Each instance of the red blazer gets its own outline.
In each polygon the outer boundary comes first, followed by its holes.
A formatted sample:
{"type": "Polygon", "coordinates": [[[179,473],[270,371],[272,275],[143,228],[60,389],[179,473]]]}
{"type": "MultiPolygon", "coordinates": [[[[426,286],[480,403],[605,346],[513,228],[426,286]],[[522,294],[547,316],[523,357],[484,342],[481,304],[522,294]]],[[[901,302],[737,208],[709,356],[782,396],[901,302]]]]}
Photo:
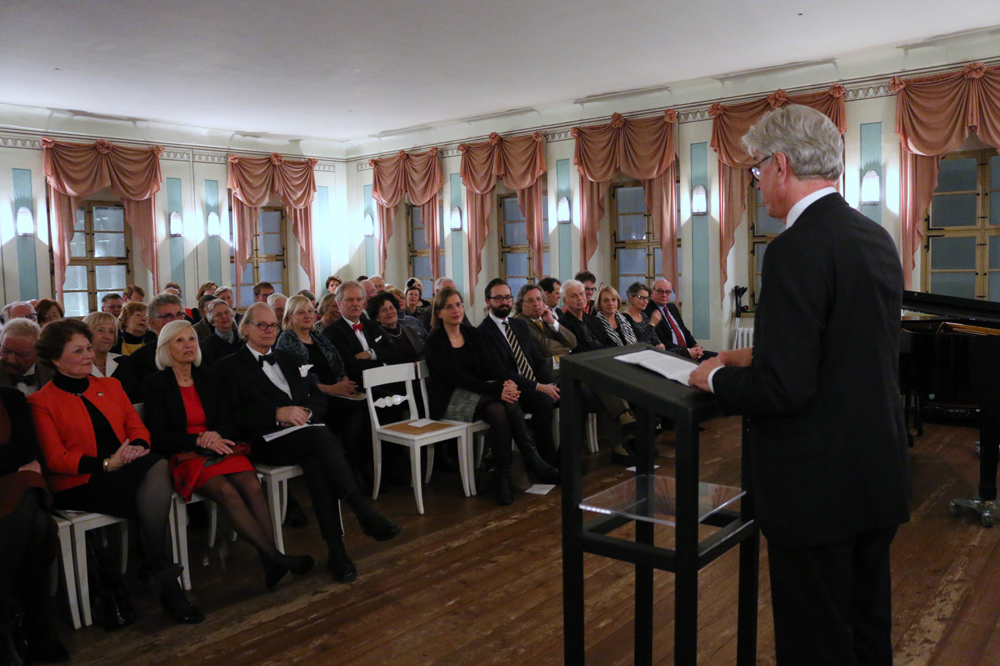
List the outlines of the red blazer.
{"type": "MultiPolygon", "coordinates": [[[[88,483],[91,474],[77,474],[82,456],[97,456],[96,437],[88,411],[81,398],[59,389],[54,382],[50,382],[28,397],[39,445],[42,452],[47,481],[53,493],[88,483]]],[[[127,439],[149,441],[150,436],[118,380],[90,376],[88,390],[83,394],[108,420],[121,443],[127,439]]]]}

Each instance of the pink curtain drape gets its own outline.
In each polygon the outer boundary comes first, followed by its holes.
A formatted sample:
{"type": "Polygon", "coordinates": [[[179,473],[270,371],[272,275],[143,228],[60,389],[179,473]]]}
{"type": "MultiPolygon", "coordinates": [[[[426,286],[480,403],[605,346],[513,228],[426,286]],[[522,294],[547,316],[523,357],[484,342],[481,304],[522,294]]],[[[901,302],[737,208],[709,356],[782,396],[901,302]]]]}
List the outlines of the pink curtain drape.
{"type": "Polygon", "coordinates": [[[55,141],[45,136],[40,141],[43,148],[43,170],[48,184],[52,207],[53,249],[56,299],[62,301],[66,269],[70,260],[70,248],[79,200],[106,188],[122,199],[125,219],[140,243],[142,260],[152,273],[154,292],[159,288],[158,263],[158,243],[155,224],[155,193],[160,189],[161,177],[159,158],[163,147],[140,148],[120,147],[101,138],[91,145],[55,141]]]}
{"type": "Polygon", "coordinates": [[[893,77],[889,86],[897,95],[897,119],[896,130],[901,146],[902,259],[907,289],[911,287],[914,256],[923,239],[923,222],[937,185],[941,156],[958,149],[974,129],[982,142],[1000,148],[1000,66],[988,67],[981,62],[965,65],[963,70],[907,79],[893,77]]]}
{"type": "Polygon", "coordinates": [[[711,145],[718,153],[719,161],[720,219],[720,263],[721,273],[720,288],[724,297],[727,278],[727,259],[735,239],[735,230],[739,226],[744,212],[751,175],[748,170],[756,162],[744,149],[741,139],[753,124],[769,111],[791,104],[798,104],[811,107],[827,115],[843,134],[847,128],[843,86],[836,84],[825,91],[795,95],[787,95],[784,90],[777,90],[764,98],[730,105],[714,104],[708,109],[713,121],[711,145]]]}
{"type": "Polygon", "coordinates": [[[655,235],[662,248],[662,274],[676,285],[677,279],[676,252],[676,203],[675,198],[676,164],[675,158],[676,112],[668,108],[662,116],[626,120],[620,113],[613,114],[611,122],[606,124],[573,128],[572,135],[576,138],[574,160],[579,172],[581,189],[581,268],[585,269],[597,248],[598,226],[605,212],[605,196],[612,181],[619,172],[641,180],[644,191],[646,210],[652,217],[655,235]]]}
{"type": "Polygon", "coordinates": [[[473,144],[460,144],[459,149],[462,153],[461,172],[462,181],[468,192],[468,240],[470,260],[470,305],[475,299],[475,292],[481,267],[481,255],[488,233],[487,221],[492,207],[492,196],[497,182],[502,178],[506,186],[516,192],[520,210],[524,216],[528,244],[532,248],[534,274],[538,280],[543,276],[543,259],[544,231],[541,175],[546,172],[544,149],[545,139],[539,132],[528,135],[504,137],[492,132],[487,141],[473,144]]]}
{"type": "Polygon", "coordinates": [[[276,153],[266,157],[248,157],[233,154],[229,156],[228,185],[233,194],[233,205],[236,282],[240,284],[245,266],[251,252],[260,207],[277,195],[284,206],[294,235],[301,247],[300,262],[308,277],[310,291],[315,288],[315,278],[311,222],[312,218],[311,206],[316,192],[315,177],[316,160],[288,161],[276,153]]]}
{"type": "Polygon", "coordinates": [[[443,184],[437,147],[422,153],[408,153],[401,151],[391,157],[369,160],[374,172],[373,196],[377,205],[377,216],[380,230],[379,245],[379,272],[384,276],[386,267],[388,242],[393,232],[393,220],[397,206],[406,196],[411,204],[420,207],[426,243],[430,252],[432,277],[435,281],[440,275],[439,250],[440,246],[438,212],[438,196],[443,184]]]}

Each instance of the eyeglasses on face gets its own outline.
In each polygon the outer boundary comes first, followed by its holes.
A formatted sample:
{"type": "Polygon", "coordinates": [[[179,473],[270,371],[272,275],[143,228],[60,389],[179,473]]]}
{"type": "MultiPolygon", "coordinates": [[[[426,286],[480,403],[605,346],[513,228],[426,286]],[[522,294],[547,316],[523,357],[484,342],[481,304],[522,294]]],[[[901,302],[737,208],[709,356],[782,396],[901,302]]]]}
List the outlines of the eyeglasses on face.
{"type": "Polygon", "coordinates": [[[270,331],[274,331],[278,330],[281,326],[277,323],[253,322],[247,322],[251,325],[256,326],[260,330],[264,332],[270,331]]]}
{"type": "Polygon", "coordinates": [[[503,295],[499,296],[494,296],[490,297],[490,300],[500,302],[512,302],[513,300],[512,295],[503,295]]]}
{"type": "Polygon", "coordinates": [[[668,289],[664,289],[654,288],[652,292],[663,295],[669,295],[673,293],[672,290],[668,289]]]}
{"type": "Polygon", "coordinates": [[[178,312],[176,313],[170,313],[157,315],[155,318],[161,320],[176,320],[184,318],[184,312],[178,312]]]}
{"type": "Polygon", "coordinates": [[[754,165],[750,167],[750,171],[754,178],[760,179],[761,169],[761,165],[766,161],[772,158],[773,154],[767,156],[760,160],[754,165]]]}

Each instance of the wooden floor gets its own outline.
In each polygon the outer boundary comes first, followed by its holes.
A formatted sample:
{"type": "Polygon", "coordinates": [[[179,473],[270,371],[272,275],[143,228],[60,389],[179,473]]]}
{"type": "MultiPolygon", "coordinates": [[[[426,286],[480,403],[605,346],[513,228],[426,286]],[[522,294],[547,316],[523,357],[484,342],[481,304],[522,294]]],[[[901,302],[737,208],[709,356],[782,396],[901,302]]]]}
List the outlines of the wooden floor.
{"type": "MultiPolygon", "coordinates": [[[[207,548],[205,530],[191,529],[192,598],[208,619],[199,626],[175,626],[160,612],[152,590],[133,580],[131,565],[129,583],[141,618],[133,626],[111,634],[96,626],[73,632],[64,601],[53,599],[62,635],[77,664],[214,665],[269,664],[446,664],[484,666],[491,664],[562,664],[560,497],[557,490],[546,496],[518,495],[512,508],[496,507],[488,492],[466,500],[456,473],[437,473],[425,491],[426,515],[417,515],[411,489],[393,485],[376,501],[380,510],[404,524],[402,536],[384,545],[361,536],[353,517],[346,515],[348,548],[358,565],[359,579],[351,585],[335,584],[321,565],[307,576],[287,579],[275,593],[266,593],[255,552],[243,541],[207,548]]],[[[913,476],[912,521],[901,528],[893,546],[894,640],[897,665],[983,666],[1000,663],[1000,528],[984,529],[970,517],[949,517],[948,499],[970,496],[978,477],[974,447],[978,434],[970,428],[929,425],[911,453],[913,476]]],[[[631,664],[633,576],[626,564],[588,556],[586,589],[588,664],[631,664]]],[[[735,664],[736,554],[732,551],[702,570],[699,581],[699,664],[735,664]]],[[[739,420],[731,417],[707,424],[702,436],[702,480],[737,485],[739,473],[739,420]]],[[[672,574],[656,574],[656,663],[672,665],[672,574]]],[[[758,664],[775,662],[765,542],[760,579],[758,664]]],[[[629,473],[610,462],[604,449],[586,461],[585,494],[624,480],[629,473]]],[[[285,529],[286,548],[293,553],[308,552],[324,564],[326,555],[313,519],[305,529],[285,529]]],[[[671,475],[673,466],[672,433],[661,438],[657,473],[671,475]]],[[[309,498],[297,479],[295,492],[302,501],[309,498]]],[[[670,540],[668,529],[657,532],[658,544],[670,540]]]]}

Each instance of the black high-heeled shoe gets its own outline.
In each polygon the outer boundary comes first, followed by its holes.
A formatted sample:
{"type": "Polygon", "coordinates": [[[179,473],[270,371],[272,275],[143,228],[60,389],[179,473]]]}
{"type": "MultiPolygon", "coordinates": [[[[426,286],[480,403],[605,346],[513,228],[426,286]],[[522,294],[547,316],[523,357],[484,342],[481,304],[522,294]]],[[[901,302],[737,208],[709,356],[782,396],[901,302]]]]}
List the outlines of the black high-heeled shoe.
{"type": "Polygon", "coordinates": [[[175,580],[163,585],[160,600],[166,614],[177,622],[188,624],[199,624],[206,618],[187,598],[179,584],[175,580]]]}

